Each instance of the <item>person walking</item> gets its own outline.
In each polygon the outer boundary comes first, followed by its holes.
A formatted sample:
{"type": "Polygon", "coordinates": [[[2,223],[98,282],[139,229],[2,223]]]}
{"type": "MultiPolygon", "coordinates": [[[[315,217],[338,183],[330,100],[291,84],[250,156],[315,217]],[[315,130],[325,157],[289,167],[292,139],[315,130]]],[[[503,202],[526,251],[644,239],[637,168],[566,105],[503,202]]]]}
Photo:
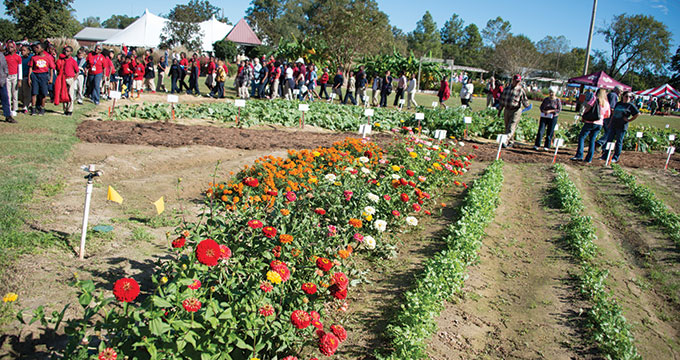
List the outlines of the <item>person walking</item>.
{"type": "Polygon", "coordinates": [[[173,59],[172,61],[172,65],[170,67],[169,73],[171,81],[171,89],[170,93],[172,94],[180,92],[180,88],[178,86],[178,80],[180,79],[182,71],[178,61],[177,59],[173,59]]]}
{"type": "Polygon", "coordinates": [[[20,98],[23,106],[22,111],[27,114],[31,103],[32,94],[31,93],[31,87],[29,81],[30,78],[29,73],[29,63],[32,56],[29,46],[24,44],[22,45],[20,50],[21,54],[20,81],[19,85],[20,89],[20,98]]]}
{"type": "Polygon", "coordinates": [[[215,71],[215,85],[211,91],[209,95],[210,97],[219,98],[224,98],[224,84],[227,77],[226,72],[224,69],[224,62],[220,59],[217,64],[215,71]]]}
{"type": "Polygon", "coordinates": [[[540,114],[539,126],[534,146],[534,150],[538,151],[541,140],[545,132],[546,135],[544,145],[546,151],[550,149],[554,133],[554,129],[558,121],[558,116],[562,109],[562,107],[560,99],[556,97],[555,90],[551,88],[549,91],[549,96],[544,99],[540,107],[541,115],[540,114]]]}
{"type": "Polygon", "coordinates": [[[362,102],[362,106],[366,104],[366,94],[367,78],[365,70],[363,65],[359,67],[359,70],[355,77],[356,77],[356,92],[355,97],[358,103],[359,98],[362,102]]]}
{"type": "Polygon", "coordinates": [[[484,90],[484,91],[486,95],[486,107],[489,108],[493,106],[494,104],[494,97],[493,90],[495,87],[495,79],[492,75],[488,81],[484,90]]]}
{"type": "MultiPolygon", "coordinates": [[[[595,147],[603,147],[608,138],[611,131],[611,125],[610,127],[611,117],[606,117],[602,125],[603,135],[597,141],[595,147]]],[[[620,96],[623,92],[623,88],[618,84],[607,96],[610,110],[615,108],[620,96]]]]}
{"type": "MultiPolygon", "coordinates": [[[[612,129],[606,142],[611,142],[616,141],[614,153],[612,160],[613,163],[618,162],[622,151],[623,140],[628,129],[628,124],[636,119],[639,115],[639,111],[632,103],[633,96],[631,91],[627,91],[622,94],[621,101],[616,104],[615,108],[611,110],[611,124],[612,129]]],[[[603,149],[601,160],[606,160],[607,155],[607,151],[603,149]]]]}
{"type": "Polygon", "coordinates": [[[393,106],[397,107],[400,99],[401,101],[404,97],[404,92],[406,88],[407,79],[403,71],[398,74],[399,75],[395,97],[393,104],[393,106]]]}
{"type": "Polygon", "coordinates": [[[4,54],[0,52],[0,102],[2,105],[3,114],[5,117],[5,121],[9,123],[16,123],[16,120],[13,118],[8,95],[7,86],[7,79],[9,74],[8,65],[4,54]]]}
{"type": "Polygon", "coordinates": [[[380,106],[383,107],[387,107],[387,97],[391,94],[392,90],[392,85],[393,79],[390,74],[390,70],[386,70],[384,77],[381,79],[380,100],[380,106]]]}
{"type": "Polygon", "coordinates": [[[353,71],[350,71],[349,76],[347,83],[347,89],[346,91],[344,101],[343,99],[342,104],[346,104],[348,99],[352,102],[353,105],[357,105],[357,102],[353,95],[355,93],[356,87],[356,80],[353,71]]]}
{"type": "Polygon", "coordinates": [[[156,89],[159,91],[167,92],[167,90],[164,83],[166,75],[168,71],[169,62],[168,61],[168,51],[166,50],[164,54],[159,61],[157,67],[158,74],[157,78],[156,89]]]}
{"type": "Polygon", "coordinates": [[[181,71],[179,79],[179,90],[180,92],[184,91],[188,91],[190,87],[189,86],[186,82],[185,79],[188,72],[190,70],[189,65],[189,61],[186,56],[186,53],[182,52],[180,54],[180,58],[179,63],[181,71]]]}
{"type": "Polygon", "coordinates": [[[153,56],[147,56],[145,60],[144,86],[145,89],[149,89],[152,93],[156,93],[156,87],[154,82],[155,78],[155,67],[153,61],[153,56]]]}
{"type": "Polygon", "coordinates": [[[49,70],[55,67],[51,57],[47,56],[44,51],[41,43],[37,42],[33,46],[34,55],[29,62],[29,85],[31,89],[32,96],[31,101],[32,106],[31,115],[35,115],[36,111],[40,115],[44,115],[45,109],[46,98],[48,95],[48,84],[52,82],[51,72],[49,70]]]}
{"type": "Polygon", "coordinates": [[[382,78],[376,75],[373,79],[372,88],[372,95],[371,106],[376,107],[380,105],[380,101],[381,99],[380,94],[382,86],[382,78]]]}
{"type": "Polygon", "coordinates": [[[450,98],[450,91],[449,84],[446,77],[447,76],[443,77],[440,83],[440,87],[438,93],[439,102],[442,106],[446,107],[445,102],[446,101],[450,98]]]}
{"type": "Polygon", "coordinates": [[[342,102],[343,98],[342,91],[342,87],[344,83],[344,79],[343,75],[342,70],[341,68],[338,68],[337,73],[334,78],[333,84],[332,91],[336,96],[338,99],[338,101],[342,102]]]}
{"type": "Polygon", "coordinates": [[[611,116],[611,110],[608,99],[607,100],[606,90],[602,89],[599,89],[596,96],[592,98],[590,102],[585,107],[585,113],[587,113],[595,106],[599,106],[599,118],[592,120],[587,120],[582,118],[583,125],[578,137],[578,146],[575,156],[570,160],[575,161],[583,161],[583,155],[584,145],[586,137],[590,136],[588,152],[585,159],[585,163],[591,163],[595,149],[596,138],[604,123],[604,119],[609,119],[611,116]]]}
{"type": "Polygon", "coordinates": [[[470,105],[470,101],[474,91],[474,86],[471,82],[467,81],[465,81],[462,86],[460,91],[461,105],[464,106],[469,107],[470,105]]]}
{"type": "Polygon", "coordinates": [[[259,97],[259,87],[261,80],[261,72],[262,66],[260,62],[259,58],[255,57],[253,60],[253,76],[251,82],[251,86],[250,97],[259,97]]]}
{"type": "Polygon", "coordinates": [[[511,85],[505,88],[500,98],[500,105],[498,111],[499,118],[503,111],[504,118],[506,139],[502,147],[512,147],[514,143],[514,136],[516,129],[521,117],[521,107],[529,107],[529,102],[525,91],[521,85],[521,75],[517,74],[513,76],[511,85]]]}
{"type": "Polygon", "coordinates": [[[650,111],[650,115],[653,116],[655,115],[658,108],[659,108],[658,103],[658,101],[656,97],[652,97],[648,105],[650,111]]]}
{"type": "Polygon", "coordinates": [[[75,101],[79,104],[82,104],[84,96],[86,79],[87,79],[86,66],[87,68],[86,52],[82,48],[77,51],[76,60],[79,70],[78,75],[76,81],[76,97],[75,101]]]}
{"type": "Polygon", "coordinates": [[[7,86],[6,86],[8,93],[11,109],[12,118],[17,115],[19,100],[19,87],[21,84],[20,71],[20,67],[22,63],[22,58],[16,52],[16,45],[13,41],[9,41],[6,45],[7,50],[6,51],[5,57],[8,68],[7,86]]]}
{"type": "Polygon", "coordinates": [[[54,104],[59,106],[59,103],[63,103],[64,115],[68,116],[72,115],[74,108],[76,84],[76,81],[79,69],[76,61],[72,56],[73,50],[71,46],[65,46],[58,58],[56,66],[57,72],[57,78],[55,82],[55,91],[54,104]]]}
{"type": "Polygon", "coordinates": [[[94,104],[98,105],[100,101],[101,84],[102,82],[104,71],[104,64],[105,60],[102,54],[102,45],[96,45],[94,51],[88,55],[86,59],[87,67],[87,78],[88,88],[91,88],[90,97],[94,104]]]}
{"type": "Polygon", "coordinates": [[[411,76],[411,78],[408,82],[406,90],[407,92],[407,109],[411,109],[411,105],[414,109],[415,108],[419,105],[416,103],[415,96],[417,86],[416,75],[414,72],[411,76]]]}
{"type": "Polygon", "coordinates": [[[328,82],[330,79],[329,72],[328,74],[329,69],[327,67],[323,69],[323,72],[319,80],[320,88],[319,97],[328,100],[329,96],[327,90],[327,86],[328,82]]]}

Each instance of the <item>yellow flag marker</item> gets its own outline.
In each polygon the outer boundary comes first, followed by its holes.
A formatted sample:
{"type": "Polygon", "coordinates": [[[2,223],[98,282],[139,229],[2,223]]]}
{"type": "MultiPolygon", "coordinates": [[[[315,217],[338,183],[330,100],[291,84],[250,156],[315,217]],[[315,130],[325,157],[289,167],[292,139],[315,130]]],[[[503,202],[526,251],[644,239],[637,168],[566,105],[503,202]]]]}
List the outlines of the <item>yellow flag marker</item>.
{"type": "Polygon", "coordinates": [[[122,204],[123,200],[123,199],[118,193],[115,189],[110,186],[108,188],[107,196],[107,200],[119,203],[120,204],[122,204]]]}
{"type": "Polygon", "coordinates": [[[162,195],[157,201],[153,203],[155,205],[157,212],[159,215],[163,212],[165,208],[164,205],[164,199],[162,195]]]}

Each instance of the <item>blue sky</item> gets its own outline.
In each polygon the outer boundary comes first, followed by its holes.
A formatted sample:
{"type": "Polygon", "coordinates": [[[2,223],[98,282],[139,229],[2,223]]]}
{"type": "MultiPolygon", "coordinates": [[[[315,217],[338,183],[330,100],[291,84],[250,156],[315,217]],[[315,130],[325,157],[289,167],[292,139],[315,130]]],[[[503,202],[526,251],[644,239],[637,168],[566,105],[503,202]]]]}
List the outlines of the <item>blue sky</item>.
{"type": "MultiPolygon", "coordinates": [[[[536,42],[548,35],[564,35],[570,40],[571,46],[585,47],[587,39],[593,0],[574,0],[550,1],[528,0],[513,1],[509,0],[478,0],[474,1],[448,0],[378,0],[380,7],[390,18],[391,23],[407,32],[411,32],[427,9],[431,12],[439,28],[456,12],[467,24],[474,23],[482,30],[489,19],[499,16],[511,22],[513,34],[524,34],[536,42]]],[[[674,53],[680,42],[680,0],[598,0],[596,27],[602,27],[616,15],[622,13],[651,15],[668,26],[673,35],[672,53],[674,53]]],[[[76,11],[75,15],[80,20],[89,16],[97,16],[104,20],[114,14],[140,15],[147,8],[152,12],[158,14],[166,13],[177,3],[185,3],[189,1],[145,0],[116,0],[112,6],[102,6],[102,2],[87,0],[75,0],[73,6],[76,11]]],[[[227,1],[214,0],[210,2],[223,9],[226,16],[233,22],[244,16],[251,0],[231,0],[227,1]]],[[[609,46],[600,35],[595,35],[593,42],[593,49],[609,50],[609,46]]],[[[4,15],[4,4],[0,4],[0,10],[4,15]]]]}

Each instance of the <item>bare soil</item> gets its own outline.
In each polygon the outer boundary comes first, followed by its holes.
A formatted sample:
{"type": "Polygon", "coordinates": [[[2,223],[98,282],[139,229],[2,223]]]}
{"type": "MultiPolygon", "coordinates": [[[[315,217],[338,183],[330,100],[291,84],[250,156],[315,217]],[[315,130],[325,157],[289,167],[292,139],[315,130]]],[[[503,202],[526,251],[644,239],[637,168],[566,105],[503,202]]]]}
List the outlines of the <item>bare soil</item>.
{"type": "Polygon", "coordinates": [[[431,340],[429,350],[431,359],[580,359],[593,358],[591,351],[585,344],[584,335],[579,325],[580,318],[579,309],[583,307],[569,274],[577,266],[560,246],[561,234],[558,228],[563,216],[557,210],[548,208],[544,203],[551,178],[543,165],[518,165],[506,164],[504,171],[505,180],[501,194],[501,203],[496,212],[496,219],[489,225],[480,253],[480,263],[468,269],[469,277],[465,284],[464,295],[446,303],[445,309],[439,319],[437,333],[431,340]]]}

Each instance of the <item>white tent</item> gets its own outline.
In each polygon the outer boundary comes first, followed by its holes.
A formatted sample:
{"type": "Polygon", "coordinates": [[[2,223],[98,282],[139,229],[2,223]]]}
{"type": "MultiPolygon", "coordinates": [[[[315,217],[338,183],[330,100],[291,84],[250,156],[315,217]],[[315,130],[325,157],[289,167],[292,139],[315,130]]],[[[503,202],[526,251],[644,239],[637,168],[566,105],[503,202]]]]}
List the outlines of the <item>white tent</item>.
{"type": "MultiPolygon", "coordinates": [[[[162,40],[160,39],[163,29],[169,20],[151,13],[147,9],[142,16],[123,30],[104,41],[103,44],[114,45],[120,45],[124,44],[132,47],[157,48],[162,40]]],[[[204,51],[212,51],[214,42],[224,39],[234,26],[218,21],[214,16],[209,20],[199,23],[202,39],[202,44],[201,49],[204,51]]]]}
{"type": "Polygon", "coordinates": [[[224,39],[227,35],[232,30],[233,26],[219,21],[213,16],[210,20],[202,22],[199,25],[201,29],[202,37],[202,50],[207,52],[209,51],[213,51],[213,43],[224,39]]]}

